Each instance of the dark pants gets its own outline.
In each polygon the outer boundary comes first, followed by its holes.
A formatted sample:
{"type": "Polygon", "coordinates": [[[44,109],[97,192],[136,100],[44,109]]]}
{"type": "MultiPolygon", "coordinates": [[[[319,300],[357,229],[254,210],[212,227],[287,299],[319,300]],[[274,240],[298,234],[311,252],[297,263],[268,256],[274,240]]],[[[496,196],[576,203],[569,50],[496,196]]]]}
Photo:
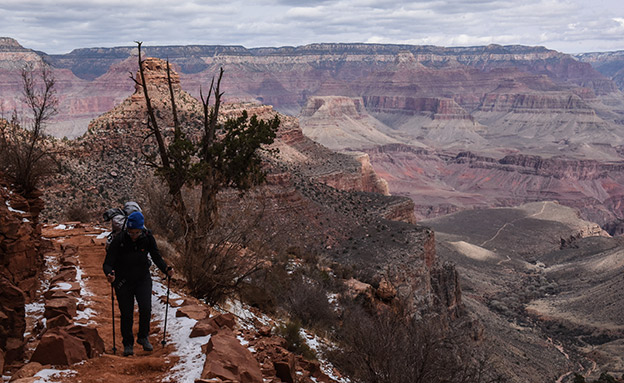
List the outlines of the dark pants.
{"type": "Polygon", "coordinates": [[[139,338],[147,338],[149,333],[151,314],[151,304],[152,282],[151,275],[147,272],[146,275],[138,280],[122,280],[115,289],[118,301],[118,304],[121,315],[121,332],[124,346],[133,345],[134,341],[133,332],[134,298],[136,298],[139,310],[139,330],[137,336],[139,338]]]}

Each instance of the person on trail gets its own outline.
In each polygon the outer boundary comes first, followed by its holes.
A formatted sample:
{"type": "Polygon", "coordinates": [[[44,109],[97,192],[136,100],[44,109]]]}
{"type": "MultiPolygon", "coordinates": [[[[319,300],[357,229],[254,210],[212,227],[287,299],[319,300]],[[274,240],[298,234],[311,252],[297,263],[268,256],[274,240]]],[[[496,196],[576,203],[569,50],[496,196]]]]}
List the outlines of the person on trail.
{"type": "Polygon", "coordinates": [[[133,346],[134,342],[133,331],[134,298],[136,298],[139,310],[139,328],[137,336],[137,343],[143,346],[144,351],[152,351],[153,347],[148,340],[151,315],[151,305],[152,281],[149,269],[151,264],[148,255],[160,270],[170,278],[174,270],[164,262],[152,233],[144,227],[144,217],[141,212],[135,211],[128,216],[125,229],[118,235],[114,237],[107,250],[103,266],[103,270],[109,282],[114,286],[121,315],[121,331],[124,348],[123,356],[134,355],[133,346]]]}

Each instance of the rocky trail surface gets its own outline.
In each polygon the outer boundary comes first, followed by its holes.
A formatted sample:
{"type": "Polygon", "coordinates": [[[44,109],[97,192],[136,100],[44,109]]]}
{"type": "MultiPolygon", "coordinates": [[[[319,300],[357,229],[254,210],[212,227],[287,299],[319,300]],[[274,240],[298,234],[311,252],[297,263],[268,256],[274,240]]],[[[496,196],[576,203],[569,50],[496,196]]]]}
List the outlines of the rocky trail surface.
{"type": "MultiPolygon", "coordinates": [[[[162,344],[167,287],[160,274],[153,274],[152,317],[150,340],[154,347],[152,352],[144,351],[140,345],[135,345],[133,356],[123,358],[117,301],[114,308],[115,340],[117,351],[113,354],[113,315],[111,303],[111,288],[102,271],[105,254],[104,244],[107,234],[104,229],[78,223],[44,227],[41,235],[52,242],[45,255],[46,265],[45,277],[41,289],[41,299],[26,306],[27,327],[25,337],[28,341],[26,354],[29,360],[20,370],[4,372],[3,380],[20,383],[49,382],[79,383],[100,382],[219,382],[225,381],[264,382],[332,382],[318,361],[308,361],[286,350],[284,339],[271,334],[275,322],[236,303],[229,306],[231,312],[207,306],[195,299],[184,295],[181,288],[173,288],[177,284],[174,275],[169,301],[166,342],[162,344]]],[[[135,310],[134,334],[138,326],[138,314],[135,310]]]]}

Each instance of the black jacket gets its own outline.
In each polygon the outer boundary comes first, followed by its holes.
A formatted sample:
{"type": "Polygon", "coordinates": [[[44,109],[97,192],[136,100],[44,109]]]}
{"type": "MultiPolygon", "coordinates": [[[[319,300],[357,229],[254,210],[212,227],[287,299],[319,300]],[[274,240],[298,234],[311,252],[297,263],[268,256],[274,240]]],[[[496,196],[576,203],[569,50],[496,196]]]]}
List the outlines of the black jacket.
{"type": "Polygon", "coordinates": [[[142,234],[138,237],[136,241],[133,241],[125,230],[114,237],[107,250],[105,260],[103,266],[103,270],[106,275],[110,274],[114,269],[116,284],[122,281],[130,281],[138,280],[145,276],[149,271],[150,264],[148,253],[157,266],[163,273],[167,273],[167,265],[162,258],[157,246],[155,239],[149,230],[144,229],[142,234]]]}

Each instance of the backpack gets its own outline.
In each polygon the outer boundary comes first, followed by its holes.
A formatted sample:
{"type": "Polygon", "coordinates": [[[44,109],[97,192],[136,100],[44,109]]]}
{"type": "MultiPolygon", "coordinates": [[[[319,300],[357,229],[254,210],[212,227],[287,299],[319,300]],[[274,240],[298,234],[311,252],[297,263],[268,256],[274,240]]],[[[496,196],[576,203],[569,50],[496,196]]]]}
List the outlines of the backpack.
{"type": "Polygon", "coordinates": [[[117,208],[112,208],[107,210],[103,215],[104,221],[111,221],[111,228],[112,230],[107,239],[106,244],[106,249],[107,249],[115,236],[120,233],[124,230],[126,226],[127,218],[130,214],[137,211],[142,213],[141,209],[137,202],[130,201],[125,204],[123,209],[117,208]]]}

